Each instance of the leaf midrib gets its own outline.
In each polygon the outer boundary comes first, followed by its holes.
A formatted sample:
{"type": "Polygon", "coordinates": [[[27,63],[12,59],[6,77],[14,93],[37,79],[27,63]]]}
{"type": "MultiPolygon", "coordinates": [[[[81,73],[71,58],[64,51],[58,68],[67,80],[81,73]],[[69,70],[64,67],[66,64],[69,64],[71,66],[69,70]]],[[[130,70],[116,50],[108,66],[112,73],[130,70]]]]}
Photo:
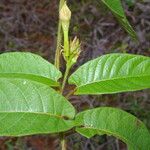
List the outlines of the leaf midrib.
{"type": "Polygon", "coordinates": [[[104,79],[92,82],[90,82],[86,84],[79,85],[79,87],[77,84],[77,88],[82,88],[80,87],[86,86],[92,84],[94,84],[100,82],[108,81],[121,79],[132,78],[138,78],[145,77],[149,77],[150,75],[144,75],[140,76],[135,76],[121,77],[108,79],[104,79]]]}
{"type": "Polygon", "coordinates": [[[36,75],[32,74],[24,73],[0,73],[0,78],[14,78],[25,79],[35,81],[41,83],[42,83],[44,82],[44,83],[48,85],[50,84],[50,81],[53,85],[50,86],[57,86],[60,84],[56,82],[58,81],[55,81],[54,79],[43,76],[36,75]],[[43,79],[44,81],[45,80],[45,82],[43,81],[43,82],[42,81],[43,79]],[[42,79],[42,80],[39,80],[41,79],[42,79]]]}
{"type": "MultiPolygon", "coordinates": [[[[105,5],[114,13],[123,18],[126,18],[125,13],[123,11],[124,14],[122,15],[117,13],[117,11],[111,8],[105,1],[106,0],[102,0],[105,5]]],[[[122,7],[122,6],[121,5],[121,7],[122,7]]]]}
{"type": "Polygon", "coordinates": [[[70,121],[72,119],[67,116],[61,116],[53,114],[46,112],[48,113],[42,112],[33,112],[19,111],[0,111],[0,113],[6,113],[10,114],[13,113],[17,113],[30,114],[34,114],[39,115],[37,114],[41,115],[50,116],[63,119],[65,120],[64,117],[68,117],[70,121]]]}

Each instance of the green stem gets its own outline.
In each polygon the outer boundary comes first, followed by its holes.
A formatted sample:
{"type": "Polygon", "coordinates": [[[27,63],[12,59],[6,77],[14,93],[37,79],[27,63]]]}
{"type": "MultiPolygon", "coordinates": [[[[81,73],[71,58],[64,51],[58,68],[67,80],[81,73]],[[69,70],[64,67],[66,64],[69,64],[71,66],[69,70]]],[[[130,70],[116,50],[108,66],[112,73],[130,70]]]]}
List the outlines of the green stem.
{"type": "Polygon", "coordinates": [[[68,31],[69,33],[68,29],[66,30],[64,30],[64,46],[65,56],[68,61],[69,53],[69,44],[68,31]]]}
{"type": "MultiPolygon", "coordinates": [[[[59,19],[57,34],[57,44],[56,48],[55,61],[55,65],[57,68],[58,70],[60,67],[60,59],[61,51],[62,37],[62,33],[61,20],[59,19]]],[[[66,147],[65,136],[63,132],[60,136],[61,138],[61,142],[62,150],[66,150],[66,147]]],[[[64,80],[62,86],[61,92],[63,93],[63,92],[66,82],[69,71],[67,68],[68,68],[67,66],[65,76],[64,75],[64,80]]],[[[59,13],[61,9],[65,1],[66,0],[60,0],[59,7],[59,13]]]]}
{"type": "Polygon", "coordinates": [[[70,69],[70,68],[67,64],[66,66],[66,70],[64,76],[64,78],[62,84],[61,93],[63,94],[64,89],[66,84],[67,79],[70,69]]]}
{"type": "Polygon", "coordinates": [[[74,94],[77,89],[76,88],[72,90],[65,96],[67,98],[68,100],[70,96],[74,94]]]}
{"type": "MultiPolygon", "coordinates": [[[[59,70],[60,66],[60,61],[61,49],[62,37],[62,33],[61,22],[59,18],[58,28],[57,35],[57,44],[56,48],[55,61],[55,65],[59,70]]],[[[59,12],[62,7],[65,1],[66,0],[60,0],[59,7],[59,12]]]]}
{"type": "Polygon", "coordinates": [[[55,65],[58,70],[60,67],[60,60],[61,46],[62,40],[61,27],[61,22],[59,21],[58,29],[57,36],[57,44],[55,56],[55,65]]]}

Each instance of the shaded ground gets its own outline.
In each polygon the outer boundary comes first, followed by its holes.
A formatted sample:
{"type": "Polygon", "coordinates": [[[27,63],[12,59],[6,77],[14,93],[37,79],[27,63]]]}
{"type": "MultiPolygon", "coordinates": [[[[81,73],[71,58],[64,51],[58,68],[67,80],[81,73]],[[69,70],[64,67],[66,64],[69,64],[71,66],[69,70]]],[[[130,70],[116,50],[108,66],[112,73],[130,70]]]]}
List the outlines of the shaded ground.
{"type": "MultiPolygon", "coordinates": [[[[139,38],[139,43],[134,43],[120,27],[117,22],[111,14],[102,4],[97,2],[97,0],[68,0],[73,11],[73,17],[71,25],[71,35],[72,37],[76,35],[81,38],[83,51],[77,63],[72,70],[73,71],[80,65],[89,60],[106,53],[117,52],[126,52],[150,56],[150,2],[146,2],[138,0],[128,0],[124,1],[124,5],[128,18],[135,28],[139,38]]],[[[16,0],[0,0],[0,53],[11,51],[28,51],[39,54],[51,62],[54,62],[55,46],[56,41],[57,21],[58,16],[57,11],[58,0],[40,0],[16,0]]],[[[145,91],[134,92],[112,95],[90,96],[73,96],[69,99],[78,111],[100,106],[112,106],[121,108],[135,115],[143,121],[144,121],[150,130],[150,94],[149,90],[143,90],[145,91]]],[[[37,150],[60,149],[56,134],[51,137],[47,135],[43,136],[37,135],[39,136],[33,136],[18,138],[8,138],[0,137],[0,150],[37,150]]],[[[126,146],[124,144],[112,137],[102,136],[104,137],[96,136],[87,140],[86,138],[82,137],[78,134],[73,134],[67,137],[68,141],[68,150],[126,150],[126,146]]],[[[64,66],[62,65],[61,69],[64,70],[64,66]]]]}

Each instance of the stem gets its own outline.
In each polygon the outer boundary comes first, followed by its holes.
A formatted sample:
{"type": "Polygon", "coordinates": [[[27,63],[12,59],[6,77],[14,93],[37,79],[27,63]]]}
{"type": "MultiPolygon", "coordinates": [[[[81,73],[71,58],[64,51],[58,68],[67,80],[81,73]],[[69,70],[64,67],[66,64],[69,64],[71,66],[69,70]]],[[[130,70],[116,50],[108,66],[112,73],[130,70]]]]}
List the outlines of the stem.
{"type": "Polygon", "coordinates": [[[72,90],[65,96],[67,98],[67,100],[70,96],[74,94],[77,89],[76,88],[72,90]]]}
{"type": "Polygon", "coordinates": [[[66,84],[67,79],[70,69],[70,68],[67,64],[66,66],[66,70],[64,76],[64,78],[62,84],[61,93],[63,94],[64,89],[66,84]]]}
{"type": "Polygon", "coordinates": [[[64,30],[64,46],[65,56],[67,59],[68,61],[69,53],[69,42],[68,33],[68,29],[66,30],[64,30]]]}
{"type": "Polygon", "coordinates": [[[61,22],[59,21],[58,29],[57,36],[57,44],[55,56],[55,65],[58,70],[60,67],[60,55],[61,47],[62,37],[61,30],[62,32],[61,27],[61,22]]]}
{"type": "MultiPolygon", "coordinates": [[[[55,61],[55,65],[57,68],[58,70],[60,67],[60,56],[61,50],[62,36],[61,22],[59,18],[58,28],[57,35],[57,44],[56,48],[55,61]]],[[[62,7],[65,1],[66,0],[60,0],[59,7],[59,12],[62,7]]]]}
{"type": "Polygon", "coordinates": [[[60,134],[61,140],[61,147],[62,145],[61,150],[66,150],[67,149],[66,146],[65,136],[64,133],[62,133],[60,134]]]}
{"type": "MultiPolygon", "coordinates": [[[[62,37],[62,33],[61,20],[59,19],[57,34],[57,44],[56,48],[55,61],[55,65],[58,70],[60,67],[60,61],[61,49],[62,37]]],[[[62,86],[61,92],[62,94],[66,83],[67,77],[69,73],[69,69],[67,66],[66,70],[62,86]]],[[[66,147],[65,136],[63,132],[61,135],[60,133],[61,141],[62,150],[66,150],[66,147]]],[[[59,7],[59,13],[61,9],[65,1],[66,0],[60,0],[59,7]]]]}

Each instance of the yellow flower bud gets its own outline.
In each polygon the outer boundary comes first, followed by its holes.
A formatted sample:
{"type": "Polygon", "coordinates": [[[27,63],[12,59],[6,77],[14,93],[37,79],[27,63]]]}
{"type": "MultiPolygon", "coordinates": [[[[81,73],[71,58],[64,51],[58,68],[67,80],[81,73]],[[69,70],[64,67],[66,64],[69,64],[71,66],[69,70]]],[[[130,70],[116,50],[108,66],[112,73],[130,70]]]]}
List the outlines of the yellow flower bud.
{"type": "Polygon", "coordinates": [[[66,22],[70,21],[71,17],[71,12],[69,8],[66,3],[67,2],[65,2],[60,11],[59,16],[59,17],[61,21],[66,21],[64,22],[68,21],[66,22]]]}
{"type": "Polygon", "coordinates": [[[64,48],[63,52],[64,50],[65,60],[67,60],[69,56],[69,39],[68,41],[69,37],[68,35],[69,31],[69,28],[71,16],[71,12],[66,3],[65,1],[59,13],[59,16],[61,21],[61,25],[63,30],[64,38],[64,48]]]}

